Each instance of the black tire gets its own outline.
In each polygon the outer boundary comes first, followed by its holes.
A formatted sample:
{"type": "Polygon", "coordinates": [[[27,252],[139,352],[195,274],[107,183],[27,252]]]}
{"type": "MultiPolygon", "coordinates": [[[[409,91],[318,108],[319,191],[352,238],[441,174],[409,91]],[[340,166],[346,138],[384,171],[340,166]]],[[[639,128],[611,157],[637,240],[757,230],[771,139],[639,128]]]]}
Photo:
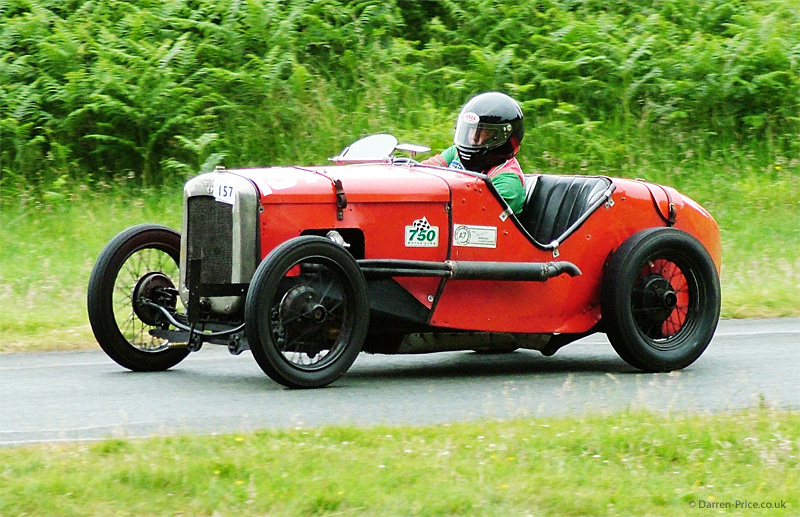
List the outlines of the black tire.
{"type": "Polygon", "coordinates": [[[272,250],[256,270],[247,294],[245,309],[245,332],[255,359],[264,372],[275,381],[289,388],[316,388],[326,386],[340,377],[352,364],[362,349],[369,323],[369,306],[365,279],[356,261],[348,251],[329,240],[318,236],[302,236],[287,241],[272,250]]]}
{"type": "Polygon", "coordinates": [[[158,225],[142,224],[125,230],[112,239],[101,253],[91,273],[88,289],[87,305],[90,324],[97,341],[110,358],[122,366],[134,371],[162,371],[176,365],[190,353],[187,348],[169,348],[169,342],[149,335],[149,330],[153,328],[147,309],[135,306],[134,293],[143,280],[157,275],[161,281],[177,286],[179,281],[180,234],[169,228],[158,225]]]}
{"type": "Polygon", "coordinates": [[[684,368],[694,362],[705,350],[713,337],[720,314],[721,293],[716,266],[703,245],[690,234],[671,228],[653,228],[638,232],[629,238],[613,253],[606,267],[602,283],[601,300],[602,322],[611,344],[623,360],[638,369],[650,372],[663,372],[684,368]]]}

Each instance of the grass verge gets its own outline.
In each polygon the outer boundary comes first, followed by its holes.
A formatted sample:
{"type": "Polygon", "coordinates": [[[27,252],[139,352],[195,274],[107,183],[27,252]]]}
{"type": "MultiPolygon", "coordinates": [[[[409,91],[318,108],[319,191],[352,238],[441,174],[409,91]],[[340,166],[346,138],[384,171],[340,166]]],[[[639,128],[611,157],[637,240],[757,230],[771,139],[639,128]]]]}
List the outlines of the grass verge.
{"type": "Polygon", "coordinates": [[[91,270],[101,250],[113,236],[124,229],[137,223],[154,222],[180,228],[182,195],[180,188],[124,194],[115,187],[92,193],[79,191],[54,197],[48,200],[35,200],[24,197],[4,199],[0,211],[0,336],[0,351],[63,350],[95,346],[86,311],[86,291],[91,270]]]}
{"type": "Polygon", "coordinates": [[[800,414],[762,406],[741,412],[711,415],[666,415],[633,411],[618,415],[471,423],[428,427],[332,427],[209,437],[173,437],[0,449],[0,513],[7,517],[22,515],[144,516],[187,515],[201,516],[310,515],[534,515],[538,516],[627,515],[690,516],[722,511],[727,515],[798,515],[800,502],[800,414]],[[767,511],[742,504],[772,504],[767,511]]]}
{"type": "MultiPolygon", "coordinates": [[[[164,188],[157,191],[136,189],[120,184],[100,188],[94,191],[76,189],[51,192],[36,200],[22,196],[6,196],[0,206],[0,352],[83,348],[95,346],[86,314],[86,288],[91,269],[103,246],[118,232],[134,224],[144,222],[161,223],[180,229],[182,194],[181,187],[164,188]]],[[[796,164],[790,169],[775,165],[735,169],[730,163],[710,164],[689,169],[677,163],[670,166],[647,165],[634,171],[604,171],[609,175],[637,176],[674,186],[708,208],[720,224],[723,248],[722,285],[724,318],[800,316],[800,184],[796,164]]]]}

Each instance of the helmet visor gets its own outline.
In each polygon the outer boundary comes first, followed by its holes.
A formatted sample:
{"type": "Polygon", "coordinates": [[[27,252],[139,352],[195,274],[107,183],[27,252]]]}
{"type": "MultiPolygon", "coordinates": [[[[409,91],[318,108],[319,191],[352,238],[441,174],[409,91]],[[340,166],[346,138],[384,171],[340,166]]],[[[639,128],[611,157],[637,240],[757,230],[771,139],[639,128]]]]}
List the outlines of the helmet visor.
{"type": "Polygon", "coordinates": [[[458,122],[455,130],[454,143],[459,147],[472,150],[491,149],[499,146],[505,143],[512,133],[512,125],[507,123],[499,124],[482,123],[477,116],[471,113],[467,113],[459,116],[458,122]]]}

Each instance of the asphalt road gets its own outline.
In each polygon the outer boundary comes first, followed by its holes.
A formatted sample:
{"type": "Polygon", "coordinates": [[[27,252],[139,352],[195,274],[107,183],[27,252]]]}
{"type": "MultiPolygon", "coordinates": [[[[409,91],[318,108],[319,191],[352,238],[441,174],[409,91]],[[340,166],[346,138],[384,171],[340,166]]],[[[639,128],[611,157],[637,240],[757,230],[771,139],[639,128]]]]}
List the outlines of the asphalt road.
{"type": "Polygon", "coordinates": [[[722,321],[708,350],[697,362],[683,371],[666,374],[640,374],[621,361],[601,334],[569,345],[550,358],[529,350],[491,356],[465,352],[443,353],[418,356],[373,356],[362,354],[347,374],[327,389],[290,392],[266,378],[249,353],[231,357],[226,349],[208,346],[168,372],[134,374],[116,365],[100,351],[0,355],[0,445],[147,436],[156,434],[233,432],[266,428],[306,427],[333,424],[427,424],[480,419],[506,419],[518,417],[610,412],[626,408],[645,408],[661,411],[720,411],[748,407],[763,400],[774,406],[800,409],[800,318],[722,321]]]}

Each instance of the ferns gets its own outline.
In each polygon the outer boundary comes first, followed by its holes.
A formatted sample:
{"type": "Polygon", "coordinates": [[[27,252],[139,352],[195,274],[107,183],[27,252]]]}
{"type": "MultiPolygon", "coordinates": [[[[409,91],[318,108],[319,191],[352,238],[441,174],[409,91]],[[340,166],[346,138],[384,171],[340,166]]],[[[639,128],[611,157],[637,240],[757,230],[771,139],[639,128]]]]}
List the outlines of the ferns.
{"type": "Polygon", "coordinates": [[[729,2],[725,0],[614,0],[479,0],[416,2],[408,0],[225,0],[221,1],[13,0],[0,7],[0,171],[36,186],[68,175],[79,181],[133,175],[147,185],[185,176],[225,161],[228,166],[319,162],[365,132],[389,131],[435,146],[447,144],[456,111],[469,95],[498,88],[518,97],[529,120],[522,161],[535,168],[629,167],[646,154],[711,156],[734,148],[737,155],[796,156],[800,153],[800,19],[795,0],[729,2]]]}

